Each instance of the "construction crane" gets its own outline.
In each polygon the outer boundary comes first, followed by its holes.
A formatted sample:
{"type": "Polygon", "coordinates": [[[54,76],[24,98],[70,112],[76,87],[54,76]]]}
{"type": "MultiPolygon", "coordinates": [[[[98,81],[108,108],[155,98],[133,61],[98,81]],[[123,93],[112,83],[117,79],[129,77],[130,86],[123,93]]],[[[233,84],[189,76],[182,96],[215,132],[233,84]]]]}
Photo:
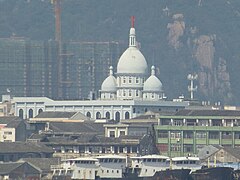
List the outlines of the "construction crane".
{"type": "Polygon", "coordinates": [[[61,53],[62,55],[62,51],[61,30],[61,0],[51,0],[51,4],[55,5],[54,6],[55,22],[55,41],[57,42],[58,46],[58,79],[58,98],[62,99],[63,98],[62,79],[63,79],[62,74],[62,64],[63,59],[61,53]]]}
{"type": "Polygon", "coordinates": [[[61,42],[61,0],[51,0],[51,4],[55,5],[54,6],[55,18],[55,39],[57,42],[61,42]]]}
{"type": "Polygon", "coordinates": [[[55,22],[55,40],[58,44],[58,96],[60,99],[64,98],[63,88],[67,85],[68,87],[73,83],[69,80],[64,80],[63,69],[63,63],[68,57],[73,56],[73,54],[65,53],[63,53],[62,48],[62,43],[61,26],[61,1],[63,0],[51,0],[51,4],[55,5],[54,6],[55,22]]]}

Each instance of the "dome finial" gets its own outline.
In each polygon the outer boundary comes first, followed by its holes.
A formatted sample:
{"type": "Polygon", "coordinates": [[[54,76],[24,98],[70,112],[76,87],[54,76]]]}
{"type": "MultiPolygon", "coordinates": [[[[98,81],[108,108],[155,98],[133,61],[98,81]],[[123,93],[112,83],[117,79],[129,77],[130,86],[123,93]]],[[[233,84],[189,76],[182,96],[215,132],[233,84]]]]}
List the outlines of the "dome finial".
{"type": "Polygon", "coordinates": [[[109,68],[109,73],[111,77],[113,74],[113,67],[111,65],[109,68]]]}
{"type": "Polygon", "coordinates": [[[129,37],[129,47],[136,47],[136,37],[134,25],[135,21],[135,17],[133,16],[131,16],[131,25],[129,37]]]}
{"type": "Polygon", "coordinates": [[[152,66],[151,69],[151,75],[155,75],[155,66],[152,66]]]}

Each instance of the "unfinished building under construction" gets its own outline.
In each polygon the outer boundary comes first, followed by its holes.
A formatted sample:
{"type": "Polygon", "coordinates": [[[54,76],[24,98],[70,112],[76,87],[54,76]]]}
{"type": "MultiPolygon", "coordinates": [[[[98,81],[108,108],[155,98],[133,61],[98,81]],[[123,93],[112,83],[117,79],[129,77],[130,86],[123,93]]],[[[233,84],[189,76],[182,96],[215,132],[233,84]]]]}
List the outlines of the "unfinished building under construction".
{"type": "Polygon", "coordinates": [[[15,96],[45,96],[54,99],[84,99],[88,98],[92,99],[96,98],[102,82],[107,77],[109,65],[113,65],[115,68],[119,55],[119,43],[115,42],[68,42],[62,43],[61,63],[59,63],[59,45],[54,41],[34,41],[22,38],[7,38],[5,39],[0,39],[0,89],[0,93],[3,94],[10,93],[15,96]],[[59,88],[61,91],[61,95],[59,95],[59,88]]]}
{"type": "Polygon", "coordinates": [[[67,99],[83,99],[87,98],[90,99],[94,99],[98,96],[98,92],[104,79],[108,76],[109,70],[109,66],[112,65],[116,66],[119,56],[119,42],[70,42],[63,45],[62,63],[64,68],[62,72],[63,74],[62,81],[63,79],[63,96],[67,99]]]}
{"type": "Polygon", "coordinates": [[[27,39],[21,38],[7,38],[5,39],[0,39],[0,93],[3,94],[10,93],[16,96],[46,96],[55,98],[57,86],[56,76],[57,62],[56,64],[57,56],[57,46],[55,42],[51,41],[31,41],[27,39]]]}

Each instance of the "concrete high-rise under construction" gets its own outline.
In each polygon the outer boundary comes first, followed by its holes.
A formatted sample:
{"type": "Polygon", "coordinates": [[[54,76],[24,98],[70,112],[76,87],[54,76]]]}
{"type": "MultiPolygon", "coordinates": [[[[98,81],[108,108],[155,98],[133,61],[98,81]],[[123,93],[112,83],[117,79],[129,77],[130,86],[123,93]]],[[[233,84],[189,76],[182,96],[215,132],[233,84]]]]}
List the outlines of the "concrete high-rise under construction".
{"type": "Polygon", "coordinates": [[[119,44],[116,42],[68,42],[62,43],[61,64],[59,63],[58,44],[54,41],[36,41],[23,38],[8,38],[0,39],[0,93],[3,94],[10,93],[15,96],[46,96],[55,99],[77,99],[94,98],[97,94],[105,77],[107,77],[109,64],[115,66],[119,56],[119,44]],[[58,92],[58,91],[60,87],[62,94],[60,98],[58,92]],[[61,77],[61,82],[59,82],[59,74],[61,77]],[[59,66],[61,67],[61,71],[59,71],[59,66]]]}

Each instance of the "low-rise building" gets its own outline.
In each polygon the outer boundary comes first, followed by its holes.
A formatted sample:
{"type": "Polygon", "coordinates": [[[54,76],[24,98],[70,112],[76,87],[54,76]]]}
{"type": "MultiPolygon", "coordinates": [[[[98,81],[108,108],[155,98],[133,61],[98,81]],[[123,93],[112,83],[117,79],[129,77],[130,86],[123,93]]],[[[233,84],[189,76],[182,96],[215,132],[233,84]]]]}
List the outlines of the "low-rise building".
{"type": "Polygon", "coordinates": [[[34,143],[16,142],[0,142],[0,162],[11,162],[17,161],[22,158],[48,158],[52,157],[54,151],[50,148],[41,143],[34,143]]]}
{"type": "Polygon", "coordinates": [[[26,139],[26,125],[23,119],[19,118],[20,117],[10,116],[3,116],[5,117],[0,117],[0,142],[10,142],[21,141],[25,141],[26,139]]]}
{"type": "Polygon", "coordinates": [[[18,179],[22,179],[31,180],[29,179],[40,180],[41,178],[41,170],[37,168],[29,163],[25,162],[10,162],[6,163],[0,163],[0,179],[7,180],[18,179]]]}
{"type": "Polygon", "coordinates": [[[240,111],[222,110],[192,110],[182,110],[173,115],[165,116],[159,116],[157,120],[158,124],[154,126],[155,128],[156,140],[157,146],[161,154],[164,154],[170,156],[181,156],[197,154],[200,149],[207,145],[218,145],[232,147],[240,147],[240,111]]]}
{"type": "Polygon", "coordinates": [[[227,163],[234,163],[240,165],[240,148],[225,147],[217,145],[207,145],[209,146],[204,146],[198,153],[198,158],[199,156],[200,160],[206,164],[209,162],[212,163],[216,163],[220,164],[227,163]]]}

